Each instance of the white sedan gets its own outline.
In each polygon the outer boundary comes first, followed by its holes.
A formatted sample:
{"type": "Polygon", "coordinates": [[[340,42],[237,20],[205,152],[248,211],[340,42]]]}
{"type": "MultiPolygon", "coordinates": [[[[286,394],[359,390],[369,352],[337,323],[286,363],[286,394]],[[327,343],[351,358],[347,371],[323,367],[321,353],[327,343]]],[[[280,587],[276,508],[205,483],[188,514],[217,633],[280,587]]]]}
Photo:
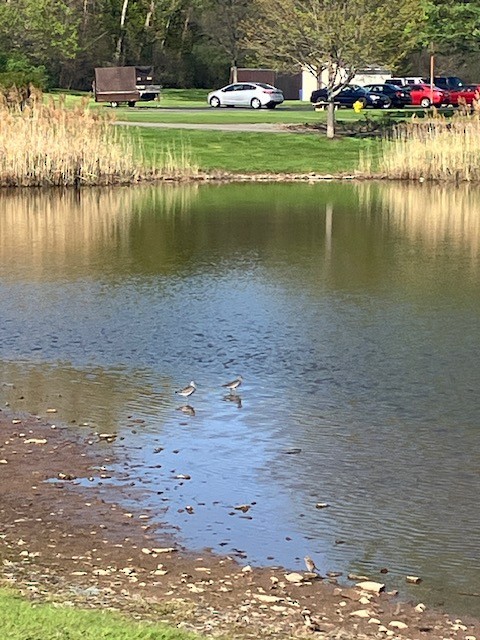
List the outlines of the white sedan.
{"type": "Polygon", "coordinates": [[[238,82],[224,87],[208,94],[207,100],[211,107],[217,108],[223,106],[243,106],[258,109],[263,106],[272,109],[285,100],[282,91],[266,83],[246,82],[242,83],[238,82]]]}

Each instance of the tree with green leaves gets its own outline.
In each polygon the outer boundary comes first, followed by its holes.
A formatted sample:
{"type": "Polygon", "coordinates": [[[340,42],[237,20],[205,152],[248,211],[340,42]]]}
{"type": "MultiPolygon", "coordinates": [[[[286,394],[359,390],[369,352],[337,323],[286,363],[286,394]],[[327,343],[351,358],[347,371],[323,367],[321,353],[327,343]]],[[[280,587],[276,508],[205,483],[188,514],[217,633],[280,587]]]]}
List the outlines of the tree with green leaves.
{"type": "Polygon", "coordinates": [[[399,0],[395,3],[387,3],[383,0],[285,0],[255,0],[257,12],[255,20],[250,23],[248,33],[251,46],[256,50],[261,60],[275,67],[289,70],[305,68],[319,80],[327,73],[329,78],[326,83],[328,107],[327,124],[327,137],[334,137],[335,118],[334,103],[336,95],[351,81],[358,69],[376,64],[395,66],[418,43],[418,27],[426,19],[424,10],[417,0],[399,0]]]}
{"type": "Polygon", "coordinates": [[[433,47],[436,51],[449,54],[463,52],[480,51],[480,0],[422,0],[424,10],[426,18],[422,31],[422,44],[427,47],[433,47]]]}
{"type": "Polygon", "coordinates": [[[247,19],[252,16],[252,9],[255,5],[249,0],[208,0],[202,5],[201,18],[201,23],[204,32],[214,45],[223,51],[230,61],[233,82],[237,82],[237,70],[239,62],[244,58],[247,48],[245,27],[247,19]]]}

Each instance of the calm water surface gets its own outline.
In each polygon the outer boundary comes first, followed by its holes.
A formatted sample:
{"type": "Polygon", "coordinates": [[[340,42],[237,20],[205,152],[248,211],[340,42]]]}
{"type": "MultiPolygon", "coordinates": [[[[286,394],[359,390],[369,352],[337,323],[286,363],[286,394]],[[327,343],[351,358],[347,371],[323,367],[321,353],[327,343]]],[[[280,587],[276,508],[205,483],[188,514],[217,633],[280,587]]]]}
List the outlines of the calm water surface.
{"type": "Polygon", "coordinates": [[[118,431],[119,482],[129,486],[130,500],[152,510],[186,546],[236,554],[245,562],[303,568],[303,555],[312,555],[320,569],[362,573],[378,579],[383,566],[388,587],[400,587],[403,596],[480,616],[480,598],[468,594],[480,592],[480,399],[480,191],[426,186],[325,184],[317,185],[242,185],[159,187],[89,191],[76,194],[0,193],[0,401],[16,409],[45,414],[47,407],[58,407],[58,419],[86,430],[118,431]],[[184,402],[173,392],[193,379],[199,390],[188,401],[195,411],[194,417],[177,410],[184,402]],[[220,385],[239,374],[245,377],[237,399],[229,397],[220,385]],[[409,588],[405,583],[405,574],[423,576],[423,584],[409,588]],[[233,508],[240,504],[252,505],[247,514],[233,508]],[[176,479],[178,473],[192,476],[187,482],[176,479]]]}

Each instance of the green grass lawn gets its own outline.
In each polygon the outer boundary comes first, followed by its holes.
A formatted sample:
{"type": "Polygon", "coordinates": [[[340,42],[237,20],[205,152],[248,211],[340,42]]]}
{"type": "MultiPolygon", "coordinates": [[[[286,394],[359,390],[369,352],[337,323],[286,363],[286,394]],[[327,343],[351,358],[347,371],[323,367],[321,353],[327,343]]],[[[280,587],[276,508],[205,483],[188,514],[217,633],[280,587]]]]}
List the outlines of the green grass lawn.
{"type": "Polygon", "coordinates": [[[9,591],[0,590],[0,626],[2,640],[191,640],[200,637],[163,625],[132,622],[115,613],[95,610],[83,610],[67,607],[58,607],[44,604],[34,605],[9,591]]]}
{"type": "MultiPolygon", "coordinates": [[[[299,173],[312,172],[326,174],[353,173],[358,167],[360,154],[367,150],[375,158],[379,146],[379,142],[349,137],[341,137],[328,141],[323,133],[262,133],[143,128],[134,129],[138,148],[144,150],[149,158],[159,158],[166,149],[180,151],[187,148],[194,164],[204,171],[216,170],[237,173],[299,173]]],[[[309,103],[297,101],[287,101],[275,110],[236,108],[211,109],[207,106],[206,97],[208,91],[203,89],[163,89],[161,100],[143,103],[139,102],[135,108],[123,106],[113,110],[108,104],[90,102],[92,108],[115,114],[116,119],[132,122],[186,123],[205,124],[226,123],[252,124],[256,123],[299,124],[325,122],[326,111],[315,112],[309,103]]],[[[373,120],[385,117],[386,111],[370,110],[357,115],[352,109],[337,110],[337,121],[345,123],[357,122],[368,118],[373,120]]],[[[82,98],[82,93],[66,94],[66,106],[75,106],[82,98]]],[[[411,116],[411,110],[391,110],[390,117],[400,119],[411,116]]],[[[58,98],[59,92],[54,92],[54,99],[58,98]]],[[[130,129],[125,135],[133,134],[130,129]]]]}
{"type": "Polygon", "coordinates": [[[239,173],[263,172],[280,173],[295,173],[314,172],[324,174],[353,173],[358,166],[360,152],[369,150],[374,156],[378,147],[377,142],[362,139],[348,138],[329,140],[317,134],[296,134],[245,133],[143,128],[139,127],[134,134],[139,136],[139,143],[149,158],[157,157],[166,149],[179,151],[183,148],[190,150],[192,160],[201,170],[208,171],[215,170],[239,173]]]}

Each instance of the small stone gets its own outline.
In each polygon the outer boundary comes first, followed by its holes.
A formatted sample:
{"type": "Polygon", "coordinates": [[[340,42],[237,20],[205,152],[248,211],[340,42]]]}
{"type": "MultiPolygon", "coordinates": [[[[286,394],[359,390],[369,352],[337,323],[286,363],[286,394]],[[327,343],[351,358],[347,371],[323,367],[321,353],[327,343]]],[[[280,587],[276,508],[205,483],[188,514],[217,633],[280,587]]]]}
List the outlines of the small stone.
{"type": "Polygon", "coordinates": [[[205,591],[204,588],[198,586],[194,584],[189,584],[191,585],[187,585],[192,593],[202,593],[205,591]]]}
{"type": "Polygon", "coordinates": [[[370,604],[370,598],[366,596],[362,596],[359,600],[359,603],[363,605],[367,605],[370,604]]]}
{"type": "Polygon", "coordinates": [[[368,620],[368,624],[375,624],[380,625],[381,623],[380,619],[374,618],[373,617],[368,620]]]}
{"type": "Polygon", "coordinates": [[[252,572],[252,567],[249,565],[246,566],[242,568],[242,570],[243,573],[248,573],[252,572]]]}
{"type": "Polygon", "coordinates": [[[191,478],[191,476],[187,474],[179,474],[175,476],[176,479],[183,480],[190,480],[191,478]]]}
{"type": "Polygon", "coordinates": [[[366,576],[360,575],[353,573],[349,573],[351,574],[348,574],[347,578],[352,581],[367,581],[370,579],[366,576]]]}
{"type": "Polygon", "coordinates": [[[418,584],[422,582],[422,580],[420,577],[416,576],[406,576],[406,582],[412,584],[418,584]]]}
{"type": "Polygon", "coordinates": [[[365,609],[361,609],[355,611],[351,613],[350,614],[351,617],[368,618],[372,617],[371,616],[371,612],[365,609]]]}
{"type": "Polygon", "coordinates": [[[416,605],[414,609],[415,609],[415,611],[419,613],[423,613],[426,609],[426,605],[424,603],[420,603],[416,605]]]}
{"type": "Polygon", "coordinates": [[[290,573],[284,575],[284,576],[287,581],[293,583],[298,583],[296,584],[303,582],[305,578],[302,574],[296,572],[292,572],[290,573]]]}
{"type": "Polygon", "coordinates": [[[41,439],[31,438],[23,440],[24,444],[40,444],[38,445],[46,444],[47,442],[47,440],[43,438],[41,439]]]}
{"type": "Polygon", "coordinates": [[[367,581],[360,582],[356,584],[356,587],[361,589],[365,591],[369,591],[378,594],[385,590],[385,585],[382,583],[367,580],[367,581]]]}
{"type": "Polygon", "coordinates": [[[235,506],[234,507],[235,510],[239,510],[245,513],[246,512],[251,508],[251,505],[246,504],[243,504],[235,506]]]}
{"type": "Polygon", "coordinates": [[[389,626],[395,628],[400,629],[404,629],[408,628],[408,625],[402,621],[394,620],[389,623],[389,626]]]}
{"type": "Polygon", "coordinates": [[[261,601],[262,602],[268,603],[272,603],[281,602],[282,598],[265,594],[253,594],[255,598],[261,601]]]}
{"type": "Polygon", "coordinates": [[[318,502],[315,506],[316,509],[324,509],[329,507],[330,506],[329,503],[323,502],[319,503],[318,502]]]}
{"type": "Polygon", "coordinates": [[[113,442],[117,437],[117,433],[99,433],[98,436],[99,440],[105,441],[109,443],[113,442]]]}
{"type": "Polygon", "coordinates": [[[166,553],[171,553],[176,551],[176,548],[170,547],[166,547],[168,548],[154,548],[153,547],[152,552],[157,554],[166,553]]]}

